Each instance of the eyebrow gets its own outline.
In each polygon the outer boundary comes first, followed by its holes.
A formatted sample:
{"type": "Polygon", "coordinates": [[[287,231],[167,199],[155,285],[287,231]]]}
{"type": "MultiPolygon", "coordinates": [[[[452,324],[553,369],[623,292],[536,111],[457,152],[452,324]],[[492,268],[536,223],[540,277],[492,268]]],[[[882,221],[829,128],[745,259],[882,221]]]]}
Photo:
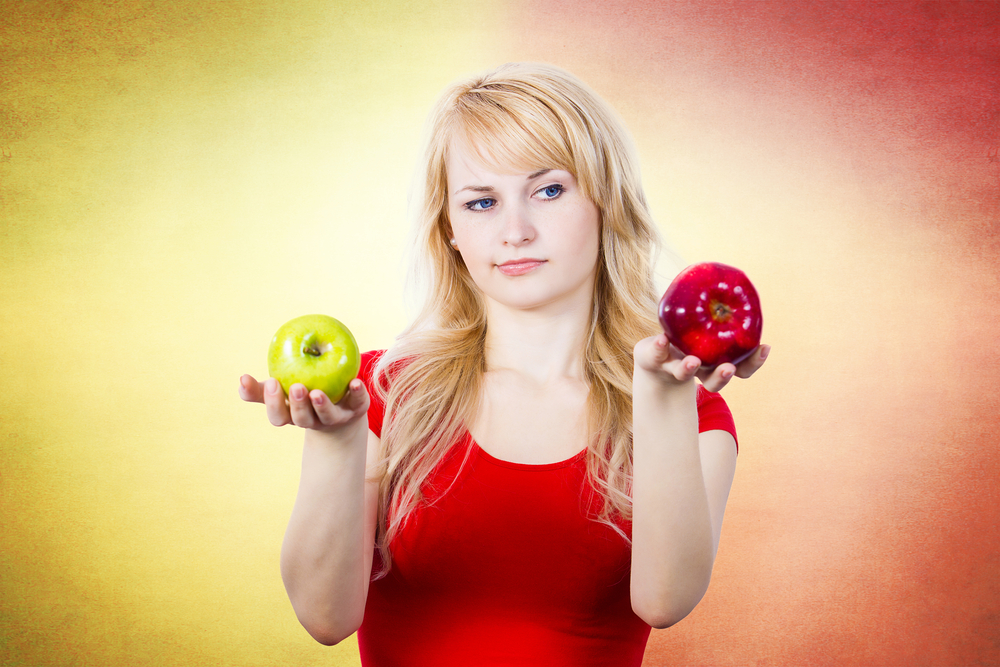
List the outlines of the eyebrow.
{"type": "MultiPolygon", "coordinates": [[[[457,194],[465,190],[476,192],[492,192],[496,189],[491,186],[475,185],[468,185],[452,193],[457,195],[457,194]]],[[[551,169],[545,168],[529,174],[526,178],[526,182],[539,177],[553,170],[551,169]]]]}

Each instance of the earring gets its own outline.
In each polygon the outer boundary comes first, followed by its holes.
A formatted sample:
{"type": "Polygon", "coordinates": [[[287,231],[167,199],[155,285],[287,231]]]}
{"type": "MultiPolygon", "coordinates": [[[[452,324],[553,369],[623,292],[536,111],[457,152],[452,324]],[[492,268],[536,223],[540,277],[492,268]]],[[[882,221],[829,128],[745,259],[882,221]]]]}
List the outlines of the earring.
{"type": "Polygon", "coordinates": [[[455,238],[451,238],[450,240],[450,244],[456,249],[457,249],[457,239],[455,238]]]}

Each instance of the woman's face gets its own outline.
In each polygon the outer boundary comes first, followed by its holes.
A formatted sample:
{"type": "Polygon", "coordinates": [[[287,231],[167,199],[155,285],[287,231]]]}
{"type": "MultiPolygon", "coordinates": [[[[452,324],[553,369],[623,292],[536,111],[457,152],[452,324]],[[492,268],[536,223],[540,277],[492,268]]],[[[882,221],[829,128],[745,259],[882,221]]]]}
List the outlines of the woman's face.
{"type": "Polygon", "coordinates": [[[487,298],[513,308],[531,309],[554,305],[574,305],[588,309],[592,306],[600,242],[600,214],[596,205],[584,195],[576,179],[570,172],[554,169],[525,172],[512,169],[498,172],[486,166],[460,141],[452,141],[447,162],[448,208],[453,237],[471,276],[487,298]]]}

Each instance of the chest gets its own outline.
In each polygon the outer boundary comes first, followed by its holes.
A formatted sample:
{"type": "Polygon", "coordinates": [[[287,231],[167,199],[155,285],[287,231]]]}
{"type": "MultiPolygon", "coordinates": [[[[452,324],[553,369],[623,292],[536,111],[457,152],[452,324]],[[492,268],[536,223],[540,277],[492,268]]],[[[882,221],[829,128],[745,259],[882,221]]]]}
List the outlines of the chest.
{"type": "Polygon", "coordinates": [[[546,464],[567,460],[587,447],[587,409],[588,389],[583,383],[567,380],[540,385],[525,383],[501,374],[487,374],[478,414],[469,429],[475,442],[485,451],[497,459],[524,464],[546,464]]]}
{"type": "MultiPolygon", "coordinates": [[[[429,604],[438,599],[453,604],[483,605],[535,614],[582,618],[598,616],[612,608],[628,607],[631,552],[626,541],[609,526],[593,521],[587,513],[600,507],[585,485],[585,460],[580,456],[573,462],[530,467],[491,459],[469,442],[470,459],[459,475],[460,456],[428,480],[427,495],[439,494],[436,504],[416,511],[413,522],[401,534],[393,549],[395,571],[413,597],[429,604]]],[[[627,535],[631,528],[622,523],[627,535]]]]}

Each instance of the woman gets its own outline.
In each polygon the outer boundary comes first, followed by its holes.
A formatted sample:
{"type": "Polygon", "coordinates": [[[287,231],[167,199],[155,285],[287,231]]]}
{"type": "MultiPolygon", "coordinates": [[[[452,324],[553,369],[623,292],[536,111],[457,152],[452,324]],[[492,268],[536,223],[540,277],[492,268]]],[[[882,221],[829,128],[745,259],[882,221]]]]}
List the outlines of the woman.
{"type": "Polygon", "coordinates": [[[243,400],[264,402],[271,423],[306,428],[300,488],[282,549],[282,576],[300,623],[320,642],[333,645],[356,632],[365,665],[640,665],[650,627],[666,628],[690,613],[708,586],[738,451],[731,416],[718,392],[734,375],[747,378],[765,362],[767,345],[741,363],[708,370],[671,347],[657,325],[652,263],[658,242],[628,137],[611,109],[574,76],[551,66],[512,64],[451,88],[432,113],[424,175],[424,203],[417,227],[416,264],[428,290],[423,310],[391,350],[364,354],[361,373],[336,406],[321,392],[292,386],[287,402],[276,382],[240,378],[243,400]]]}

